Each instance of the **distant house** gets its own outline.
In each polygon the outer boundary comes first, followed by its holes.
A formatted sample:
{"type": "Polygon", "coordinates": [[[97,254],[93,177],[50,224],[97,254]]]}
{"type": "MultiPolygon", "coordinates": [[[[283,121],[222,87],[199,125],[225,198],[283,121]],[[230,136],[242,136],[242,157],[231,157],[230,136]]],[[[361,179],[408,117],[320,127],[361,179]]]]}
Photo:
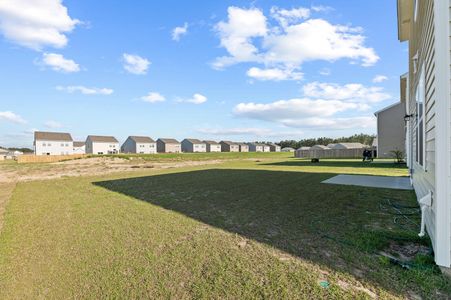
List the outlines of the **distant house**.
{"type": "Polygon", "coordinates": [[[272,143],[268,144],[268,145],[270,149],[270,152],[281,152],[281,146],[278,145],[273,143],[272,143]]]}
{"type": "Polygon", "coordinates": [[[74,141],[73,144],[73,153],[76,154],[85,154],[86,152],[86,146],[85,142],[79,141],[74,141]]]}
{"type": "Polygon", "coordinates": [[[36,131],[34,134],[34,151],[35,155],[73,155],[73,139],[69,133],[53,132],[48,132],[36,131]]]}
{"type": "Polygon", "coordinates": [[[207,152],[207,147],[206,143],[199,140],[197,139],[187,138],[182,141],[181,146],[183,148],[181,148],[183,152],[207,152]]]}
{"type": "Polygon", "coordinates": [[[330,144],[326,147],[333,149],[363,149],[367,147],[369,147],[360,143],[338,143],[336,144],[330,144]]]}
{"type": "Polygon", "coordinates": [[[293,152],[296,150],[294,148],[290,147],[283,147],[285,148],[281,149],[281,152],[293,152]]]}
{"type": "Polygon", "coordinates": [[[86,153],[91,154],[115,154],[119,153],[119,143],[115,137],[111,136],[103,136],[89,135],[86,140],[85,147],[86,153]]]}
{"type": "Polygon", "coordinates": [[[0,149],[0,160],[5,160],[9,152],[8,150],[1,148],[0,149]]]}
{"type": "Polygon", "coordinates": [[[206,151],[209,152],[221,152],[221,144],[217,142],[209,140],[205,140],[203,141],[206,145],[206,151]]]}
{"type": "Polygon", "coordinates": [[[249,146],[245,143],[237,143],[239,147],[239,151],[242,152],[249,152],[249,146]]]}
{"type": "Polygon", "coordinates": [[[154,140],[149,137],[145,136],[129,136],[126,140],[121,147],[121,152],[123,153],[127,153],[150,154],[154,154],[157,152],[157,148],[156,143],[154,140]]]}
{"type": "Polygon", "coordinates": [[[159,138],[157,141],[157,152],[162,153],[180,153],[181,151],[181,144],[177,140],[169,138],[159,138]]]}
{"type": "Polygon", "coordinates": [[[259,143],[248,143],[250,153],[251,152],[264,152],[264,145],[259,143]]]}
{"type": "Polygon", "coordinates": [[[374,113],[377,119],[377,145],[376,143],[377,155],[380,158],[386,158],[393,157],[391,151],[398,150],[405,153],[405,124],[404,117],[406,113],[405,103],[398,102],[374,113]]]}
{"type": "Polygon", "coordinates": [[[330,148],[326,146],[322,145],[315,145],[311,147],[310,146],[310,150],[329,150],[330,148]]]}
{"type": "Polygon", "coordinates": [[[233,142],[229,141],[222,141],[220,142],[221,146],[221,151],[224,152],[239,152],[239,145],[233,142]]]}

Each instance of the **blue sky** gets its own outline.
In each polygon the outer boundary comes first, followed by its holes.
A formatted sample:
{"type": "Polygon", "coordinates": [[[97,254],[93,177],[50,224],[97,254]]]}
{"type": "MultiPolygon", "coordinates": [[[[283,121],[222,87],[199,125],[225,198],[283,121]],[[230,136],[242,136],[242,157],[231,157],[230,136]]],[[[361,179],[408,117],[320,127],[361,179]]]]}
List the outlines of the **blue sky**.
{"type": "Polygon", "coordinates": [[[399,76],[407,70],[406,45],[397,41],[396,6],[393,1],[154,1],[97,1],[20,0],[0,3],[0,79],[1,85],[0,108],[0,146],[32,146],[32,130],[62,131],[72,133],[74,139],[84,140],[88,134],[113,135],[122,141],[129,135],[147,135],[153,137],[228,139],[240,141],[298,139],[322,136],[337,137],[361,132],[376,133],[373,112],[399,100],[399,76]]]}

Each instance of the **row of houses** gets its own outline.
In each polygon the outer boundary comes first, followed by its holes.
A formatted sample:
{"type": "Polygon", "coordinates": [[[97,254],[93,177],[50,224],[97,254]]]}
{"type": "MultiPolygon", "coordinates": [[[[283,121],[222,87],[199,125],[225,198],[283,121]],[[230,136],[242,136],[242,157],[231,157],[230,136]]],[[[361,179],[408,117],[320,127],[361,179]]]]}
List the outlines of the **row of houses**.
{"type": "Polygon", "coordinates": [[[23,155],[23,151],[11,150],[0,148],[0,161],[3,160],[9,159],[13,159],[20,155],[23,155]]]}
{"type": "Polygon", "coordinates": [[[297,149],[298,150],[331,150],[352,149],[367,149],[371,148],[370,146],[362,144],[363,143],[334,143],[336,144],[320,145],[315,145],[311,147],[304,146],[297,149]]]}
{"type": "Polygon", "coordinates": [[[34,145],[35,155],[60,155],[85,154],[109,154],[126,153],[149,154],[161,153],[200,152],[281,152],[280,146],[275,144],[247,143],[240,143],[229,141],[216,142],[216,141],[187,138],[180,142],[178,140],[170,138],[160,138],[156,141],[149,137],[145,136],[129,136],[121,146],[116,138],[112,136],[105,136],[89,135],[85,141],[74,141],[70,133],[52,132],[47,132],[37,131],[34,135],[34,145]]]}

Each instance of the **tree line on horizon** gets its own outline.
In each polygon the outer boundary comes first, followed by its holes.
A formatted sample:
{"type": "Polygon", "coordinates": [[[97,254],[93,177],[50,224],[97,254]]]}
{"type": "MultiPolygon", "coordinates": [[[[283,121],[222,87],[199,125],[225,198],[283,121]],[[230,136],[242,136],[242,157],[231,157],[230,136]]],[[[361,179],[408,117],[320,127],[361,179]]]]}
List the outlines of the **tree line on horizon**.
{"type": "Polygon", "coordinates": [[[324,137],[304,139],[298,141],[294,140],[283,140],[278,143],[282,148],[289,147],[296,149],[303,147],[310,147],[316,145],[326,145],[336,143],[360,143],[371,146],[376,135],[372,135],[366,134],[360,133],[362,134],[356,134],[348,137],[332,138],[324,137]]]}

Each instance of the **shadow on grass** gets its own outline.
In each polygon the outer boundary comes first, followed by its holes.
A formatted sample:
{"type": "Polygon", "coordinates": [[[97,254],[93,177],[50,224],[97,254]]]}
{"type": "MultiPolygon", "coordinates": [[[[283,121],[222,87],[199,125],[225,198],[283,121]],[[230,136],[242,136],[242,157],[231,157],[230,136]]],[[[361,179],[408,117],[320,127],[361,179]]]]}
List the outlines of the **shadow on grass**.
{"type": "MultiPolygon", "coordinates": [[[[274,247],[292,255],[370,281],[386,289],[401,293],[411,288],[416,289],[416,282],[408,276],[415,276],[398,267],[385,264],[373,256],[375,251],[387,245],[391,239],[401,236],[415,239],[415,231],[398,228],[393,224],[393,215],[381,212],[380,206],[387,198],[407,206],[416,204],[413,192],[334,185],[328,185],[319,183],[335,174],[287,172],[256,170],[211,169],[205,170],[95,182],[95,185],[171,210],[210,225],[274,247]]],[[[340,163],[330,163],[335,166],[344,165],[340,163]]],[[[413,216],[414,222],[418,221],[417,216],[413,216]]]]}
{"type": "Polygon", "coordinates": [[[406,169],[406,165],[388,162],[376,162],[378,161],[370,162],[365,162],[357,160],[334,160],[320,159],[320,163],[313,163],[308,159],[297,159],[293,160],[279,162],[275,162],[262,164],[262,165],[275,166],[305,167],[321,167],[344,168],[370,168],[396,169],[406,169]]]}

